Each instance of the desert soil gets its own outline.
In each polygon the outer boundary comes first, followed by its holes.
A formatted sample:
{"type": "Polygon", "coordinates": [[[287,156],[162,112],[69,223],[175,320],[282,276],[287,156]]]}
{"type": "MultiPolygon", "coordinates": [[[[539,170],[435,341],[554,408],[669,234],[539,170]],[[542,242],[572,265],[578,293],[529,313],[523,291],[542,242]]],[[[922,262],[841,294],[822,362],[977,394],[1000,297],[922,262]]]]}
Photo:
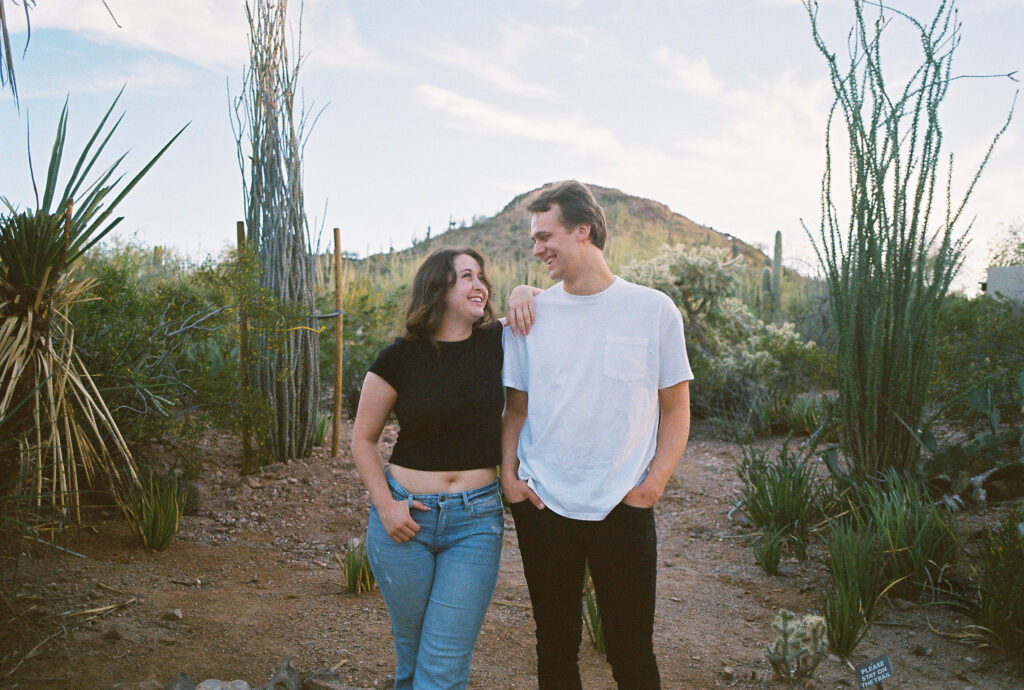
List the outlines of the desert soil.
{"type": "MultiPolygon", "coordinates": [[[[387,612],[379,592],[353,596],[343,590],[335,554],[364,532],[369,501],[347,452],[335,458],[322,448],[310,459],[269,466],[257,475],[241,476],[238,447],[231,439],[211,438],[201,480],[205,495],[198,515],[184,517],[177,540],[163,552],[142,550],[122,520],[94,517],[78,535],[57,542],[80,557],[39,544],[2,563],[0,578],[0,686],[41,688],[161,688],[181,670],[197,681],[211,678],[263,684],[286,655],[301,672],[336,668],[351,687],[389,688],[393,659],[387,612]]],[[[665,688],[777,687],[763,652],[774,636],[768,625],[781,606],[802,614],[818,609],[827,577],[815,543],[806,562],[785,556],[780,576],[768,576],[755,564],[749,545],[750,530],[732,509],[740,487],[733,468],[739,449],[698,424],[684,459],[656,509],[660,553],[655,645],[665,688]]],[[[992,650],[963,641],[971,622],[942,606],[883,603],[878,621],[854,653],[853,664],[887,653],[895,671],[885,688],[1024,688],[1024,671],[992,650]]],[[[470,688],[487,689],[536,688],[533,623],[512,521],[508,515],[500,578],[477,645],[470,688]]],[[[584,689],[614,688],[610,669],[584,636],[580,659],[584,689]]],[[[830,656],[805,686],[819,688],[858,687],[848,662],[830,656]]],[[[998,510],[961,515],[966,548],[976,547],[980,530],[996,523],[998,510]]],[[[395,430],[389,427],[381,444],[393,443],[395,430]]]]}

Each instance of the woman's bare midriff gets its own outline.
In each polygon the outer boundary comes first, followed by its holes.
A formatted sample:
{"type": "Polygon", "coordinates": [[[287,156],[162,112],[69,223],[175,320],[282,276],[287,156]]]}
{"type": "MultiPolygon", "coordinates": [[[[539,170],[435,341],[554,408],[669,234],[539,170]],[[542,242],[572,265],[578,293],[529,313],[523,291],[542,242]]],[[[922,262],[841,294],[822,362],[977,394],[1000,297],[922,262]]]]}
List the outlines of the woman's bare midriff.
{"type": "Polygon", "coordinates": [[[487,468],[453,471],[427,471],[408,468],[392,464],[388,466],[391,474],[407,491],[414,494],[455,493],[480,488],[493,482],[497,477],[496,468],[487,468]]]}

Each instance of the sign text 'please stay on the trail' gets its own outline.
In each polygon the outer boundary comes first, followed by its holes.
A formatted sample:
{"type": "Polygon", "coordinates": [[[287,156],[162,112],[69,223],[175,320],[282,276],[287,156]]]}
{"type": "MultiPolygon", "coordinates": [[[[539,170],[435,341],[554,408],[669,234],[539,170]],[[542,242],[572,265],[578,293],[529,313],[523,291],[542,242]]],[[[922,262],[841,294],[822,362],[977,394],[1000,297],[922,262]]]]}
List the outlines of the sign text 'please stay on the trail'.
{"type": "Polygon", "coordinates": [[[883,654],[859,665],[855,669],[859,687],[863,689],[874,685],[893,676],[893,673],[890,661],[887,655],[883,654]]]}

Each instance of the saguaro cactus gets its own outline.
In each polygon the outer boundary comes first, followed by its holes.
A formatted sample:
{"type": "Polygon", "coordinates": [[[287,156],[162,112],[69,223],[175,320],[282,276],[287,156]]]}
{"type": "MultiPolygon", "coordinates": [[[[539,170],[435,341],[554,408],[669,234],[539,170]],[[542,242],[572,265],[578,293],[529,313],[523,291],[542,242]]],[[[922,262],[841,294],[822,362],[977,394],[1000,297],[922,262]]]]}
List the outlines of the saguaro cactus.
{"type": "Polygon", "coordinates": [[[774,319],[781,303],[781,281],[783,269],[782,264],[782,231],[777,231],[775,235],[774,251],[771,266],[763,268],[761,279],[761,290],[762,304],[766,311],[769,318],[774,319]]]}

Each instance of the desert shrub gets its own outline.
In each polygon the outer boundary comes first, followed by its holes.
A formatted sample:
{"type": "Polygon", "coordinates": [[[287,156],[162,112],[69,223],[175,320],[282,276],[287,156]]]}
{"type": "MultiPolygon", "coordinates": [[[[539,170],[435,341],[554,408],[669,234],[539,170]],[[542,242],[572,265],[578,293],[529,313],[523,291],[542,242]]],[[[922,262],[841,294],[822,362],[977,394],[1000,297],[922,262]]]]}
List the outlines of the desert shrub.
{"type": "MultiPolygon", "coordinates": [[[[377,287],[369,281],[352,282],[346,287],[345,306],[343,367],[343,404],[348,414],[353,417],[357,408],[363,379],[377,354],[401,332],[400,302],[405,292],[404,285],[377,287]]],[[[335,346],[333,329],[327,329],[321,336],[321,358],[330,365],[321,365],[321,372],[329,372],[333,383],[335,346]]]]}
{"type": "Polygon", "coordinates": [[[790,323],[767,324],[756,319],[742,303],[731,298],[724,301],[720,312],[708,320],[705,329],[710,349],[707,353],[693,352],[691,361],[695,376],[692,404],[696,416],[730,420],[737,430],[754,434],[781,433],[791,430],[789,411],[797,395],[830,383],[831,357],[813,343],[803,341],[790,323]]]}
{"type": "Polygon", "coordinates": [[[779,635],[771,646],[767,648],[765,654],[777,678],[784,681],[809,678],[825,656],[826,644],[826,622],[821,616],[807,615],[800,618],[786,609],[780,609],[771,626],[779,635]]]}
{"type": "Polygon", "coordinates": [[[187,475],[197,472],[198,454],[193,452],[208,420],[231,429],[251,406],[235,406],[240,393],[236,318],[232,295],[226,292],[231,261],[197,267],[157,249],[146,250],[134,245],[108,247],[92,252],[85,261],[83,276],[93,281],[97,299],[83,303],[74,312],[78,345],[84,362],[97,373],[93,377],[129,445],[139,453],[141,446],[170,445],[177,451],[173,457],[186,460],[179,469],[187,475]]]}
{"type": "Polygon", "coordinates": [[[989,640],[1020,660],[1024,660],[1024,566],[1024,507],[1019,507],[1005,518],[997,530],[987,536],[974,563],[977,575],[977,601],[972,603],[967,610],[989,640]]]}
{"type": "Polygon", "coordinates": [[[763,532],[782,532],[799,556],[803,557],[810,529],[821,513],[818,504],[819,482],[810,449],[790,450],[788,441],[778,448],[775,460],[770,460],[768,450],[741,445],[741,458],[735,470],[743,483],[739,508],[763,532]]]}
{"type": "Polygon", "coordinates": [[[958,293],[946,297],[939,313],[936,366],[930,387],[933,398],[941,408],[942,419],[973,427],[986,420],[970,403],[972,394],[979,389],[991,389],[992,403],[1001,410],[1004,423],[1019,423],[1024,422],[1024,397],[1018,385],[1019,374],[1024,370],[1024,304],[983,294],[972,299],[958,293]]]}
{"type": "Polygon", "coordinates": [[[884,553],[884,575],[894,594],[909,600],[917,600],[926,588],[937,589],[943,569],[956,559],[959,549],[959,538],[954,514],[947,508],[932,502],[920,483],[891,471],[883,480],[868,482],[860,487],[859,506],[855,507],[854,514],[864,528],[877,534],[884,553]]]}
{"type": "Polygon", "coordinates": [[[823,611],[827,626],[829,648],[840,657],[848,657],[863,637],[874,619],[874,607],[883,590],[884,581],[883,570],[885,559],[877,535],[868,529],[848,521],[838,521],[833,524],[828,541],[826,562],[832,584],[824,596],[823,611]]]}
{"type": "Polygon", "coordinates": [[[833,442],[837,441],[836,402],[835,396],[813,393],[804,393],[794,397],[788,408],[784,411],[787,429],[797,434],[817,435],[817,439],[823,442],[833,442]]]}
{"type": "Polygon", "coordinates": [[[135,498],[127,507],[128,521],[141,544],[145,547],[160,551],[164,550],[173,540],[179,526],[184,509],[186,494],[176,479],[150,476],[138,492],[135,498]]]}

